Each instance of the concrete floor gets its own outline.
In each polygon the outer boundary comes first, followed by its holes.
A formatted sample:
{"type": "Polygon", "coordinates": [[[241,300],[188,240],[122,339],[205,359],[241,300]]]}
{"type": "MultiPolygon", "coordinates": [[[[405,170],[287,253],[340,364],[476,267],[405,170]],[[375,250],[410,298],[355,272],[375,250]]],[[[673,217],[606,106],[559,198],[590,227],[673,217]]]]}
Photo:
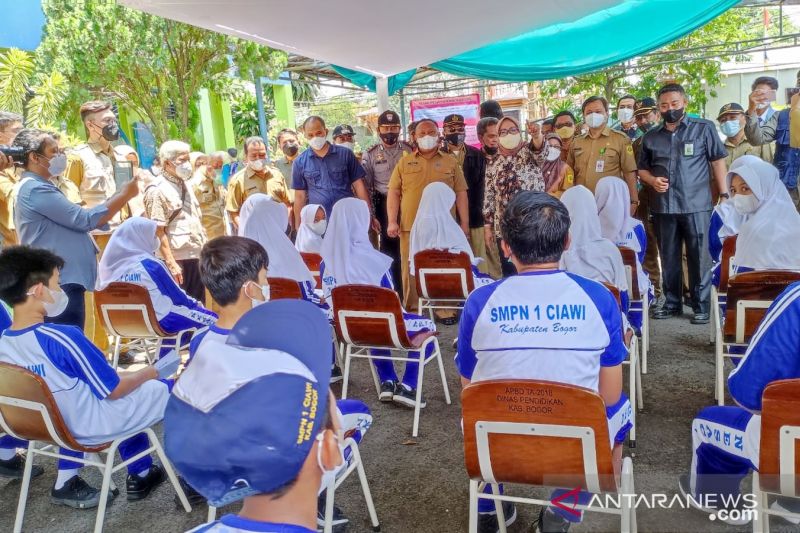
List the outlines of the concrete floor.
{"type": "MultiPolygon", "coordinates": [[[[419,439],[411,439],[412,411],[378,403],[365,361],[356,362],[349,396],[366,400],[373,412],[375,423],[360,446],[382,529],[386,533],[422,533],[463,532],[467,530],[468,482],[463,465],[458,376],[452,360],[454,353],[451,343],[456,327],[441,327],[441,340],[453,403],[446,406],[434,367],[425,379],[427,406],[422,413],[419,439]]],[[[688,468],[691,448],[690,422],[699,409],[713,403],[713,351],[708,340],[708,326],[690,326],[687,317],[654,322],[648,374],[644,378],[645,409],[640,415],[637,449],[624,451],[633,457],[636,492],[677,494],[677,476],[688,468]]],[[[180,532],[201,524],[206,516],[206,506],[198,506],[189,515],[176,508],[169,485],[164,484],[146,501],[128,504],[123,497],[110,506],[105,521],[105,532],[180,532]]],[[[77,511],[49,504],[48,492],[55,478],[55,462],[41,459],[46,473],[33,481],[25,521],[24,532],[90,532],[96,515],[93,511],[77,511]]],[[[711,521],[699,511],[676,509],[639,509],[637,514],[640,532],[696,532],[751,531],[751,526],[735,528],[711,521]]],[[[349,532],[371,531],[356,475],[350,477],[336,493],[336,502],[351,519],[349,532]]],[[[21,483],[0,478],[0,532],[11,531],[21,483]]],[[[609,516],[593,514],[571,531],[618,532],[620,526],[609,516]]],[[[517,522],[509,528],[510,533],[528,533],[539,508],[520,505],[517,522]]],[[[535,494],[531,488],[508,487],[508,494],[535,494]]],[[[97,471],[85,471],[85,478],[99,487],[97,471]]],[[[773,519],[773,531],[800,531],[795,527],[779,526],[773,519]]],[[[114,477],[117,485],[124,486],[123,472],[114,477]]],[[[236,504],[222,512],[237,512],[236,504]]]]}

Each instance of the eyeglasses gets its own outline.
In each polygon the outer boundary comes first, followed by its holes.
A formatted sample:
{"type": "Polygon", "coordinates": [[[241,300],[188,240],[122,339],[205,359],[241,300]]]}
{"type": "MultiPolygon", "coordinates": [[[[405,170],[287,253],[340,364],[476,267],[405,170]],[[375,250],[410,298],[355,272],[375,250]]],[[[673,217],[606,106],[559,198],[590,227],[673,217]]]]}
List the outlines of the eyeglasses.
{"type": "Polygon", "coordinates": [[[510,135],[519,134],[520,130],[515,127],[511,127],[513,128],[499,130],[499,136],[503,136],[510,135]]]}

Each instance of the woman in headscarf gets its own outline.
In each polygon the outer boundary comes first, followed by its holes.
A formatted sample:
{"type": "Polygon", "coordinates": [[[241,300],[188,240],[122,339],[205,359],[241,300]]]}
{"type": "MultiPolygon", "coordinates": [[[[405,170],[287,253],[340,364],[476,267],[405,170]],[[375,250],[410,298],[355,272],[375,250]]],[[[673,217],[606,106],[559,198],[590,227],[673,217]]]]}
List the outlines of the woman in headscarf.
{"type": "Polygon", "coordinates": [[[735,272],[744,272],[754,270],[800,270],[800,217],[786,188],[779,179],[779,171],[772,165],[755,156],[744,156],[733,162],[727,177],[728,183],[734,193],[733,202],[736,211],[745,218],[740,227],[733,261],[735,272]]]}
{"type": "Polygon", "coordinates": [[[410,235],[410,271],[415,273],[414,256],[420,251],[433,249],[444,250],[454,253],[466,252],[471,260],[475,288],[495,282],[491,277],[480,272],[476,267],[482,259],[474,257],[471,247],[465,235],[451,214],[456,198],[454,191],[444,183],[435,182],[426,186],[423,191],[418,210],[410,235]]]}
{"type": "MultiPolygon", "coordinates": [[[[391,265],[392,259],[373,248],[369,238],[370,218],[369,208],[365,202],[356,198],[344,198],[335,204],[321,248],[322,263],[320,267],[324,294],[328,299],[334,287],[345,285],[362,284],[393,289],[391,265]]],[[[391,360],[373,360],[380,382],[380,402],[395,402],[408,407],[414,407],[418,372],[418,362],[407,362],[402,382],[399,380],[391,360]]],[[[405,323],[409,337],[425,331],[436,331],[433,321],[421,316],[403,312],[405,323]]],[[[373,355],[389,355],[389,350],[372,350],[373,355]]],[[[419,358],[419,352],[410,352],[408,356],[419,358]]],[[[422,406],[426,403],[423,397],[422,406]]]]}
{"type": "Polygon", "coordinates": [[[730,198],[722,201],[714,207],[710,220],[708,246],[709,253],[713,261],[712,274],[712,283],[715,287],[719,287],[723,244],[728,237],[738,235],[740,226],[744,219],[744,217],[736,211],[733,200],[730,198]]]}
{"type": "Polygon", "coordinates": [[[327,219],[325,210],[321,205],[315,204],[307,204],[301,211],[301,223],[296,236],[295,245],[296,249],[300,252],[307,253],[315,253],[319,254],[323,239],[327,226],[327,219]]]}
{"type": "Polygon", "coordinates": [[[298,251],[287,236],[288,222],[288,213],[284,205],[276,202],[266,194],[256,193],[247,198],[240,212],[240,226],[239,235],[250,238],[258,242],[267,252],[269,258],[268,277],[290,279],[296,281],[300,286],[304,299],[318,305],[323,305],[315,291],[315,280],[298,251]]]}
{"type": "MultiPolygon", "coordinates": [[[[97,284],[96,289],[101,290],[114,282],[127,282],[145,287],[149,292],[159,325],[165,332],[174,333],[191,328],[199,328],[215,323],[217,315],[204,307],[201,303],[186,294],[176,282],[164,263],[154,255],[159,248],[160,242],[156,235],[157,223],[142,217],[133,217],[123,222],[113,233],[99,263],[97,284]]],[[[174,344],[166,341],[162,344],[161,355],[174,348],[174,344]]]]}
{"type": "Polygon", "coordinates": [[[563,146],[563,142],[559,135],[555,133],[550,133],[545,136],[545,141],[547,145],[547,150],[545,153],[545,160],[541,164],[541,168],[544,181],[545,191],[558,198],[572,185],[572,173],[570,167],[565,162],[561,160],[561,154],[563,146]]]}

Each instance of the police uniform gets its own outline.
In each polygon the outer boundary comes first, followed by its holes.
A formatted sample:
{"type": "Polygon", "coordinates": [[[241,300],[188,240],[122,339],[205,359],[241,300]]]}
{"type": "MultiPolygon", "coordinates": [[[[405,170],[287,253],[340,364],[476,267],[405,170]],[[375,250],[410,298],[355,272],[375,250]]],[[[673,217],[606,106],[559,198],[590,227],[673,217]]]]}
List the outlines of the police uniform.
{"type": "MultiPolygon", "coordinates": [[[[389,146],[381,142],[368,149],[363,155],[361,163],[365,171],[365,181],[372,199],[374,213],[381,225],[381,230],[379,247],[380,251],[393,258],[392,271],[393,283],[402,293],[402,280],[400,260],[400,242],[398,238],[390,238],[386,233],[388,223],[387,214],[386,200],[390,178],[395,167],[404,154],[412,152],[413,148],[410,144],[398,139],[394,144],[389,146]]],[[[386,111],[379,116],[378,125],[393,125],[400,126],[400,119],[396,112],[386,111]]]]}
{"type": "Polygon", "coordinates": [[[575,185],[584,185],[593,192],[596,185],[600,178],[608,176],[616,176],[624,180],[624,174],[636,171],[636,162],[630,140],[625,134],[605,127],[598,138],[594,139],[587,133],[579,136],[572,141],[567,158],[567,164],[575,171],[575,185]]]}
{"type": "Polygon", "coordinates": [[[225,235],[225,227],[224,214],[225,204],[221,189],[216,183],[214,179],[208,177],[205,172],[205,167],[201,167],[195,174],[190,183],[199,204],[202,217],[202,224],[209,240],[219,236],[225,235]]]}
{"type": "Polygon", "coordinates": [[[257,176],[254,171],[247,166],[235,174],[229,181],[226,204],[226,209],[233,214],[238,214],[243,204],[248,197],[257,193],[266,194],[277,202],[290,206],[292,205],[288,195],[284,177],[276,167],[268,165],[265,167],[266,177],[257,176]]]}
{"type": "MultiPolygon", "coordinates": [[[[755,145],[751,144],[747,139],[744,133],[744,126],[740,131],[742,135],[741,140],[737,143],[730,137],[726,138],[724,144],[727,154],[725,159],[727,168],[729,168],[735,160],[744,155],[753,155],[767,162],[772,163],[773,148],[771,144],[755,145]]],[[[730,114],[744,115],[746,111],[737,103],[728,103],[721,108],[717,118],[718,123],[724,115],[730,114]]]]}

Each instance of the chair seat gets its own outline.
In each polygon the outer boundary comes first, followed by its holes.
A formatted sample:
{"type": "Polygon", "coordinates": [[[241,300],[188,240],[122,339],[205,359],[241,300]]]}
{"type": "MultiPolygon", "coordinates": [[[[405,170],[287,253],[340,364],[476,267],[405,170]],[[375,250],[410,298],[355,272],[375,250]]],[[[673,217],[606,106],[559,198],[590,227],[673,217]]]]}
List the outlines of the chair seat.
{"type": "Polygon", "coordinates": [[[439,336],[437,331],[424,331],[410,337],[409,339],[412,347],[415,348],[419,348],[431,337],[439,336]]]}

